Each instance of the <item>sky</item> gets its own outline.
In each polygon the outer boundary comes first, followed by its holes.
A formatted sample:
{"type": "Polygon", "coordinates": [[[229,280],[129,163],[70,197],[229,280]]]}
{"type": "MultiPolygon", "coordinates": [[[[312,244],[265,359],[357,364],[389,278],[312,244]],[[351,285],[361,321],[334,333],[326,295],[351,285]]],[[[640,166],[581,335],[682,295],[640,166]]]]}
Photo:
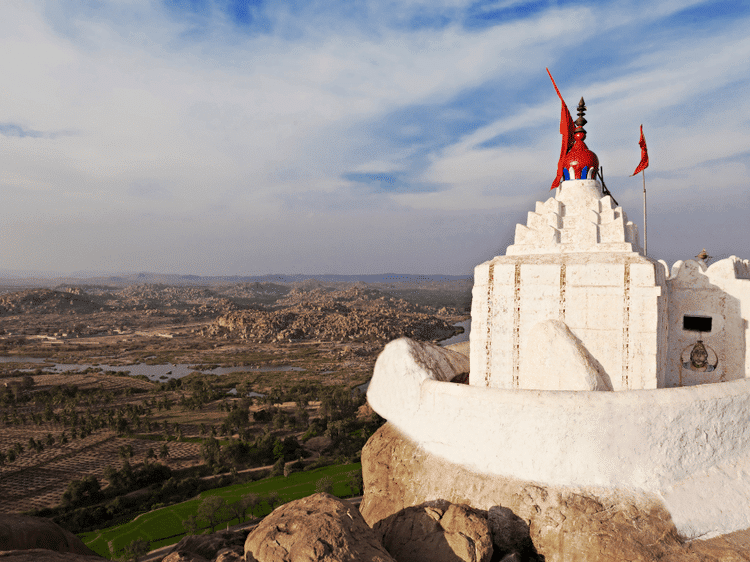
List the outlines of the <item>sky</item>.
{"type": "Polygon", "coordinates": [[[0,12],[0,272],[113,273],[146,272],[209,275],[420,273],[470,275],[474,266],[504,252],[527,212],[549,197],[560,151],[560,104],[544,68],[549,67],[572,113],[582,95],[587,103],[587,144],[599,157],[609,189],[642,232],[642,176],[630,177],[640,159],[639,127],[642,123],[651,159],[646,172],[649,256],[670,262],[694,257],[704,246],[712,257],[750,256],[750,2],[622,0],[607,2],[484,0],[153,0],[4,0],[0,12]]]}

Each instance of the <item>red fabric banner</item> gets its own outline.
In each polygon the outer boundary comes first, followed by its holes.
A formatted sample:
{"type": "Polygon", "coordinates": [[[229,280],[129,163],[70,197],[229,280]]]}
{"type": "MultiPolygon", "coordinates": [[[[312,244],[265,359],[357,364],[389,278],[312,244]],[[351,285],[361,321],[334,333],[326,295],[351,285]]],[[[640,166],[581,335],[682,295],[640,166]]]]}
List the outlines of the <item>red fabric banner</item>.
{"type": "Polygon", "coordinates": [[[640,129],[640,138],[639,143],[641,150],[641,160],[631,177],[636,175],[647,168],[649,164],[649,160],[645,138],[643,132],[643,128],[641,124],[640,129]]]}
{"type": "Polygon", "coordinates": [[[568,153],[574,142],[573,134],[575,126],[567,106],[548,68],[545,68],[553,84],[555,90],[561,102],[561,109],[560,132],[562,135],[562,141],[561,152],[558,164],[557,175],[550,189],[555,189],[559,184],[563,177],[562,163],[564,156],[568,153]]]}

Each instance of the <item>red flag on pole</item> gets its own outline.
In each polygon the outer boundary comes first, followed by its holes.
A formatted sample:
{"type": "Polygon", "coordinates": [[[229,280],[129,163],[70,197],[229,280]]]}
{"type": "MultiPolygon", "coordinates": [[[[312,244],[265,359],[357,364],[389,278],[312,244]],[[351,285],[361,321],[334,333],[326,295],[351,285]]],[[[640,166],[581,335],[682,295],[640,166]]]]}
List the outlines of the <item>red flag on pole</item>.
{"type": "Polygon", "coordinates": [[[553,84],[555,90],[561,102],[561,109],[560,132],[562,135],[562,143],[556,178],[553,182],[551,189],[555,189],[559,184],[563,176],[562,162],[564,156],[568,153],[574,142],[573,134],[575,126],[570,113],[558,88],[548,68],[546,68],[548,74],[553,84]]]}
{"type": "Polygon", "coordinates": [[[641,160],[631,177],[639,173],[649,166],[649,161],[646,143],[643,131],[642,124],[640,127],[640,138],[639,143],[641,150],[641,160]]]}

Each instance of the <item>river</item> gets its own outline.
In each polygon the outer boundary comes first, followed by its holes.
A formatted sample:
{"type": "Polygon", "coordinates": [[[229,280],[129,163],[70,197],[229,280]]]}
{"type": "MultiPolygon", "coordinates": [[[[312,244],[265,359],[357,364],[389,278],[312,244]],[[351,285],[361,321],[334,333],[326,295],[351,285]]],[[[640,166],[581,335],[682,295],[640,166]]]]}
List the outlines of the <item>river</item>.
{"type": "MultiPolygon", "coordinates": [[[[219,367],[211,369],[203,369],[199,365],[183,364],[170,364],[152,365],[143,363],[130,365],[120,366],[104,364],[65,364],[53,363],[41,358],[23,357],[15,357],[0,357],[0,363],[18,362],[39,364],[46,371],[59,373],[73,371],[81,371],[91,368],[100,369],[104,371],[128,372],[131,376],[144,375],[151,381],[163,382],[173,379],[178,379],[196,371],[206,374],[224,375],[239,372],[274,372],[305,371],[305,368],[288,365],[265,367],[219,367]]],[[[31,371],[34,369],[24,369],[24,371],[31,371]]]]}
{"type": "MultiPolygon", "coordinates": [[[[157,382],[165,382],[172,379],[178,379],[196,371],[206,374],[224,375],[239,372],[274,372],[305,371],[306,369],[289,365],[266,367],[219,367],[211,369],[204,369],[197,365],[185,364],[174,364],[152,365],[143,363],[123,366],[119,366],[104,364],[65,364],[53,363],[43,358],[23,357],[9,356],[11,357],[0,357],[0,363],[8,363],[13,362],[38,364],[46,371],[59,373],[71,371],[81,371],[91,368],[101,369],[103,371],[128,372],[131,376],[144,375],[150,380],[157,382]]],[[[471,319],[454,324],[464,328],[464,332],[439,342],[441,346],[445,346],[468,341],[471,328],[471,319]]],[[[357,387],[361,392],[365,392],[369,382],[357,387]]],[[[32,371],[35,369],[25,369],[22,371],[32,371]]]]}

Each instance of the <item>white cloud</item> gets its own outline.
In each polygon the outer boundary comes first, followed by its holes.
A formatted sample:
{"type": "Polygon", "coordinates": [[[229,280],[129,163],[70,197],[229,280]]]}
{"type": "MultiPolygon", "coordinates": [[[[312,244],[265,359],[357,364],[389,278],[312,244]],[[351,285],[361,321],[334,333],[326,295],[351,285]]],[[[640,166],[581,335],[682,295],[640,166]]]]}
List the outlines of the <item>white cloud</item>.
{"type": "MultiPolygon", "coordinates": [[[[352,233],[362,222],[382,245],[382,264],[387,264],[386,251],[410,237],[401,214],[388,235],[376,227],[399,210],[430,218],[445,212],[523,210],[535,189],[545,198],[559,151],[559,105],[550,85],[548,97],[522,104],[520,112],[477,127],[446,146],[377,142],[370,133],[385,117],[410,106],[449,106],[459,95],[496,79],[536,87],[545,66],[568,65],[580,42],[632,26],[634,44],[642,40],[637,23],[656,19],[696,2],[653,3],[644,6],[552,7],[534,17],[471,32],[456,23],[443,28],[411,30],[378,23],[365,33],[362,22],[337,20],[322,11],[302,20],[280,8],[269,16],[283,33],[245,33],[215,14],[208,22],[181,20],[154,3],[135,2],[62,7],[57,4],[4,4],[0,21],[0,47],[7,55],[0,62],[0,88],[5,92],[0,121],[46,134],[38,138],[0,137],[0,191],[9,203],[0,214],[0,223],[30,234],[24,224],[42,215],[48,239],[70,242],[81,228],[93,234],[108,224],[113,234],[79,236],[80,251],[67,254],[71,262],[108,261],[107,252],[117,252],[122,268],[152,258],[138,244],[154,247],[153,267],[178,268],[177,254],[198,269],[200,248],[242,268],[242,260],[218,249],[224,244],[260,239],[284,251],[255,251],[269,264],[309,258],[314,246],[330,235],[348,237],[374,252],[366,238],[352,233]],[[397,172],[408,182],[441,185],[441,192],[376,194],[341,178],[352,172],[397,172]],[[545,130],[529,142],[505,148],[478,148],[485,140],[526,127],[545,130]],[[299,222],[287,241],[279,222],[286,219],[299,222]],[[573,33],[562,22],[593,22],[573,33]],[[199,234],[183,235],[193,224],[202,224],[199,234]],[[128,234],[134,221],[140,233],[134,242],[128,234]]],[[[699,166],[703,179],[721,171],[723,164],[709,161],[748,150],[750,139],[742,116],[750,109],[737,80],[746,80],[750,48],[742,20],[699,38],[669,38],[633,60],[615,62],[621,72],[602,71],[602,78],[556,77],[564,93],[582,91],[590,105],[590,141],[612,178],[627,175],[638,160],[637,126],[644,121],[654,175],[699,166]],[[678,120],[680,108],[694,108],[704,98],[711,109],[678,120]]],[[[16,246],[3,260],[28,259],[29,266],[56,258],[61,269],[81,269],[83,264],[66,268],[56,242],[47,248],[14,237],[16,246]]],[[[406,9],[403,2],[369,5],[373,22],[390,21],[406,9]]],[[[408,9],[460,11],[468,2],[414,0],[408,9]]],[[[327,267],[344,267],[352,245],[341,245],[327,267]]],[[[454,119],[473,119],[477,108],[455,107],[454,119]]],[[[721,189],[730,189],[742,176],[732,167],[721,189]]],[[[511,0],[486,5],[487,11],[519,4],[511,0]]],[[[665,189],[677,189],[677,180],[664,181],[665,189]]]]}
{"type": "MultiPolygon", "coordinates": [[[[639,162],[638,125],[644,123],[651,156],[652,174],[703,166],[707,176],[724,176],[719,182],[723,188],[741,180],[741,176],[729,173],[722,165],[711,161],[747,151],[750,147],[750,135],[744,117],[750,109],[750,103],[735,83],[738,79],[747,81],[746,69],[750,60],[750,42],[741,21],[723,37],[706,37],[688,43],[674,42],[629,63],[623,77],[612,80],[572,84],[566,80],[564,91],[584,93],[589,107],[588,144],[599,156],[608,176],[628,176],[639,162]],[[696,99],[705,101],[706,109],[686,119],[678,114],[680,106],[697,105],[696,99]],[[661,122],[666,111],[675,114],[680,122],[649,124],[649,120],[661,122]]],[[[560,141],[556,126],[559,118],[559,104],[550,83],[547,101],[482,127],[432,156],[430,166],[418,177],[420,181],[443,183],[454,187],[437,194],[411,194],[400,197],[416,208],[464,209],[499,208],[517,203],[516,193],[550,182],[554,176],[560,141]],[[537,126],[546,121],[550,125],[547,133],[540,134],[529,146],[515,147],[479,148],[480,144],[506,132],[537,126]]],[[[575,99],[567,99],[575,118],[575,99]]],[[[627,21],[619,21],[617,25],[628,25],[627,21]]],[[[618,21],[609,16],[605,21],[618,21]]]]}

